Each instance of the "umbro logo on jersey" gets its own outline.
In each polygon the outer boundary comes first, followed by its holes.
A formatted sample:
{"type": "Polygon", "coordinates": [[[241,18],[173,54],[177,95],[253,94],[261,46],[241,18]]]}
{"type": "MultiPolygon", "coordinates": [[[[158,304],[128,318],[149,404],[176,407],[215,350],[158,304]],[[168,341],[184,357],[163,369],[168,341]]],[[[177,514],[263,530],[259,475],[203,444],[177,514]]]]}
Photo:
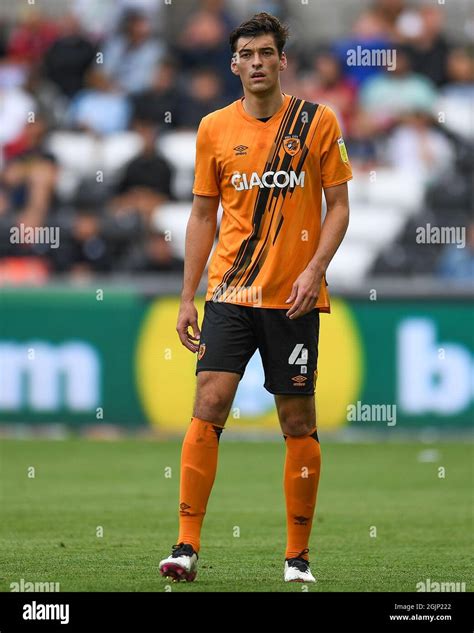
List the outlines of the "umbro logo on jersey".
{"type": "Polygon", "coordinates": [[[247,155],[248,146],[243,145],[239,145],[235,147],[234,146],[235,155],[239,156],[243,155],[247,155]]]}

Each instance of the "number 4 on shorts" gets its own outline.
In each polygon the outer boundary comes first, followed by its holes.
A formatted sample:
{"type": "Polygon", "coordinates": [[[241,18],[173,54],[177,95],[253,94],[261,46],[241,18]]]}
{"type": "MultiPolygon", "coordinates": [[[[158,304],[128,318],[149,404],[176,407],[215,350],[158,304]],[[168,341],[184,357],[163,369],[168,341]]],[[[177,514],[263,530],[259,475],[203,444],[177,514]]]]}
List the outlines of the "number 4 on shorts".
{"type": "Polygon", "coordinates": [[[296,344],[294,348],[289,357],[288,362],[290,364],[302,365],[306,365],[308,360],[308,349],[304,348],[304,344],[296,344]]]}

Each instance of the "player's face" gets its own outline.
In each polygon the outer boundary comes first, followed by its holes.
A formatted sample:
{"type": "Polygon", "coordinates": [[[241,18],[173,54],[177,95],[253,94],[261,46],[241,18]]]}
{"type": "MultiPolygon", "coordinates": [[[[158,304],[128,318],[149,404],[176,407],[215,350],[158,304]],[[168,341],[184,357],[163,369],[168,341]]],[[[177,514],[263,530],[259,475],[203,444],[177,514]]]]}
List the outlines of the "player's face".
{"type": "Polygon", "coordinates": [[[279,73],[286,68],[286,57],[284,52],[280,58],[273,36],[266,34],[254,37],[241,37],[237,40],[235,53],[231,63],[232,72],[240,77],[245,91],[258,94],[272,91],[279,80],[279,73]]]}

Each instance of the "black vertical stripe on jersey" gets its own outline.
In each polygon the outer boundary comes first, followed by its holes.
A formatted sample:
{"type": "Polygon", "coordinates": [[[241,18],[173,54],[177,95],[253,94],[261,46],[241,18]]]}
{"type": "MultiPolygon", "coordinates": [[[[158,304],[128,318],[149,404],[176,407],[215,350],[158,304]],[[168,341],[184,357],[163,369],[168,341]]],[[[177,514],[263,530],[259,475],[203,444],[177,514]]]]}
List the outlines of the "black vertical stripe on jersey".
{"type": "MultiPolygon", "coordinates": [[[[298,163],[297,168],[293,171],[299,176],[308,153],[308,149],[306,145],[305,145],[309,130],[316,114],[318,106],[318,104],[309,103],[305,103],[306,111],[308,115],[308,123],[303,125],[307,126],[301,130],[300,144],[302,149],[300,159],[298,163]]],[[[285,199],[287,192],[291,189],[292,192],[294,190],[294,186],[292,187],[286,186],[282,191],[282,195],[285,199]]],[[[303,107],[302,113],[304,109],[303,107]]]]}
{"type": "Polygon", "coordinates": [[[284,220],[284,216],[282,215],[280,218],[280,219],[274,238],[273,237],[272,245],[274,245],[280,230],[284,220]]]}
{"type": "MultiPolygon", "coordinates": [[[[299,176],[302,170],[303,165],[306,159],[309,149],[308,145],[305,144],[302,149],[301,155],[298,164],[295,169],[296,176],[299,176]]],[[[294,186],[289,188],[290,194],[291,196],[293,193],[295,188],[294,186]]],[[[313,131],[313,136],[309,143],[310,145],[314,136],[317,128],[320,122],[316,126],[314,133],[313,131]]],[[[319,104],[315,104],[315,111],[314,116],[318,108],[319,104]]]]}
{"type": "MultiPolygon", "coordinates": [[[[318,104],[306,102],[301,110],[300,115],[304,112],[308,112],[308,122],[304,123],[301,119],[299,127],[295,129],[293,133],[300,135],[300,144],[304,146],[310,128],[317,110],[318,104]]],[[[259,253],[254,263],[248,272],[246,277],[243,281],[243,286],[247,286],[251,285],[257,276],[265,259],[261,262],[261,258],[270,233],[273,218],[272,216],[266,236],[259,253]]],[[[279,170],[287,171],[294,157],[286,153],[281,166],[279,170]]],[[[278,188],[274,211],[280,195],[285,199],[288,187],[282,188],[278,188]]],[[[304,158],[297,163],[301,172],[301,170],[308,152],[306,152],[304,158]]],[[[277,231],[277,235],[281,227],[282,222],[280,221],[277,231]]],[[[272,243],[275,244],[276,235],[272,243]]]]}
{"type": "MultiPolygon", "coordinates": [[[[213,293],[213,299],[216,297],[221,287],[226,286],[231,283],[240,270],[245,270],[251,260],[253,253],[258,242],[258,234],[264,213],[269,197],[270,189],[263,188],[258,192],[254,207],[253,220],[253,229],[251,235],[245,239],[240,248],[233,265],[224,275],[222,280],[213,293]]],[[[287,110],[278,129],[271,153],[267,159],[265,166],[264,171],[270,170],[271,165],[275,164],[275,157],[278,157],[281,140],[291,127],[295,115],[302,101],[303,100],[292,97],[287,110]]]]}

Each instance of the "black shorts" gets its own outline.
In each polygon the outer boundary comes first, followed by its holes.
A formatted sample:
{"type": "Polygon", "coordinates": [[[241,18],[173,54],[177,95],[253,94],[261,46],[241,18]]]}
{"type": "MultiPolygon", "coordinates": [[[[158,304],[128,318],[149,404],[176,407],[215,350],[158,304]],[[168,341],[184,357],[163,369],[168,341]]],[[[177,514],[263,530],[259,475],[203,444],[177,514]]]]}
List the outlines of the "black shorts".
{"type": "Polygon", "coordinates": [[[221,302],[206,301],[204,311],[196,370],[196,374],[201,371],[223,371],[239,373],[242,378],[247,364],[257,349],[260,353],[265,374],[264,388],[271,393],[284,395],[293,394],[314,395],[316,381],[319,331],[319,309],[315,309],[296,319],[289,319],[286,315],[287,309],[256,308],[221,302]]]}

